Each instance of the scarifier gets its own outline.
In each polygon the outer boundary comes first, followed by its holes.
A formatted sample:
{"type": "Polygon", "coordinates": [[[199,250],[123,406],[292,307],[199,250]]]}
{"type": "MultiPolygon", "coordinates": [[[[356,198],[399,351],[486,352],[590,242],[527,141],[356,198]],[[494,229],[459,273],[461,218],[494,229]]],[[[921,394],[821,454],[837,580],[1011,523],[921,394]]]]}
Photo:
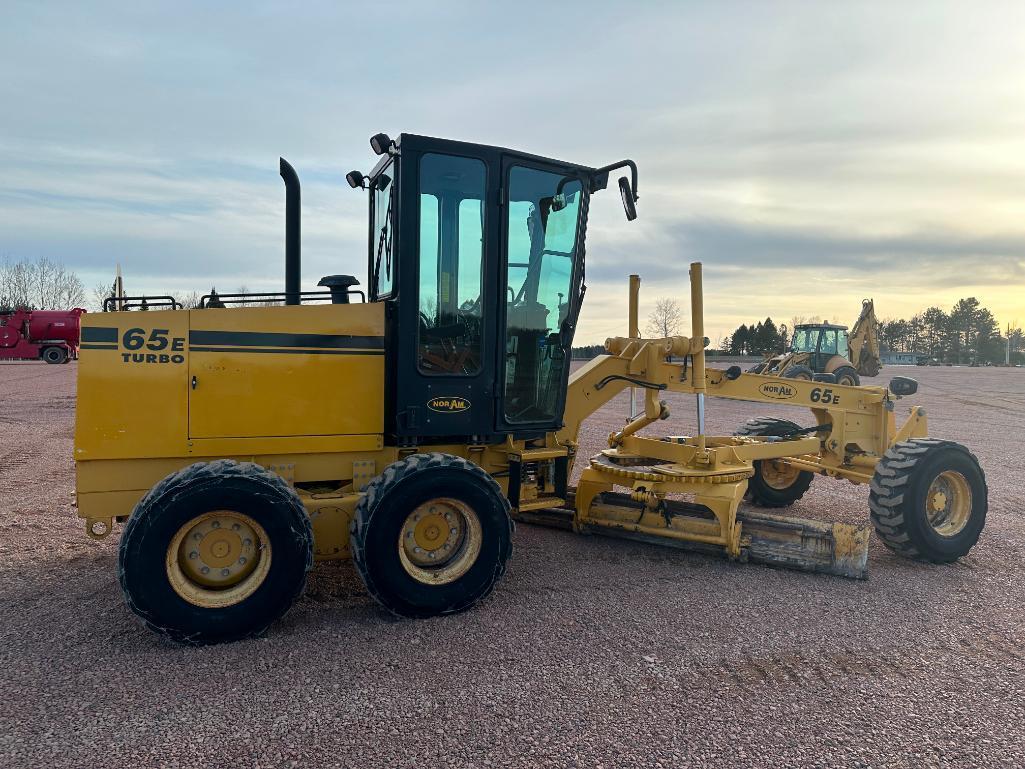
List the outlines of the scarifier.
{"type": "Polygon", "coordinates": [[[373,598],[398,615],[419,618],[464,610],[489,594],[506,569],[516,520],[722,553],[731,558],[855,577],[865,576],[868,528],[769,513],[798,501],[815,475],[869,485],[870,518],[883,543],[902,555],[937,562],[955,561],[973,546],[985,521],[986,479],[973,455],[957,444],[927,438],[925,411],[916,406],[899,426],[894,415],[896,400],[915,392],[915,381],[897,377],[885,388],[788,379],[706,367],[701,264],[690,267],[691,335],[642,340],[636,330],[640,278],[629,280],[629,335],[606,340],[607,353],[571,372],[570,352],[584,291],[584,242],[590,195],[606,188],[611,171],[629,170],[618,182],[628,219],[636,218],[637,168],[629,159],[597,169],[494,147],[404,134],[395,141],[380,133],[370,141],[380,160],[370,174],[352,171],[346,180],[369,195],[368,293],[352,275],[326,276],[319,292],[300,289],[299,180],[289,164],[280,162],[286,186],[286,290],[280,294],[207,296],[196,310],[115,311],[84,316],[75,447],[78,511],[92,537],[104,537],[122,522],[118,574],[129,605],[152,629],[189,644],[229,641],[260,633],[299,597],[315,560],[351,558],[373,598]],[[714,397],[803,407],[812,424],[765,418],[751,420],[732,436],[705,435],[705,400],[714,397]],[[643,394],[643,404],[595,458],[577,456],[580,423],[627,388],[643,394]],[[661,396],[666,391],[695,396],[695,434],[651,438],[640,433],[670,414],[661,396]],[[571,486],[574,463],[584,464],[577,486],[571,486]]]}

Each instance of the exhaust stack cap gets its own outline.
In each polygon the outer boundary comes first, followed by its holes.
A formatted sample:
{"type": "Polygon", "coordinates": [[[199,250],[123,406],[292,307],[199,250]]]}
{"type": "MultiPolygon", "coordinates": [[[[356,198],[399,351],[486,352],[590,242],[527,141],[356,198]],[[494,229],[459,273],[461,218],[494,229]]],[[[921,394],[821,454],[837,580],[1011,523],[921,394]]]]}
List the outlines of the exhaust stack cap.
{"type": "Polygon", "coordinates": [[[330,292],[332,304],[349,304],[348,290],[350,287],[360,285],[360,281],[352,275],[332,275],[322,277],[317,285],[327,287],[330,292]]]}

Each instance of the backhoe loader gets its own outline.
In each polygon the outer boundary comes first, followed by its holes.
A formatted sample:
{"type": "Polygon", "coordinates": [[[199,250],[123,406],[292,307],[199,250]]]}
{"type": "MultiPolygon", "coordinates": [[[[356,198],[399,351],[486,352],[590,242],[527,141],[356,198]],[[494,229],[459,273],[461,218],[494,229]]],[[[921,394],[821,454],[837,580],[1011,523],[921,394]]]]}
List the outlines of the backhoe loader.
{"type": "Polygon", "coordinates": [[[789,351],[766,360],[749,369],[751,373],[769,374],[790,378],[836,382],[843,385],[860,385],[860,376],[876,377],[881,369],[881,362],[877,322],[872,299],[865,299],[858,319],[849,334],[846,326],[827,324],[799,324],[794,327],[789,351]]]}
{"type": "MultiPolygon", "coordinates": [[[[865,577],[868,528],[768,513],[797,502],[815,475],[869,485],[870,520],[882,541],[900,555],[936,562],[952,561],[969,552],[985,522],[987,495],[984,474],[972,454],[959,444],[927,438],[925,410],[913,407],[900,425],[894,420],[897,401],[917,388],[910,378],[867,388],[706,368],[701,264],[690,265],[691,335],[643,340],[636,331],[640,279],[630,278],[628,335],[606,340],[607,353],[571,372],[570,352],[585,289],[585,235],[590,197],[606,188],[612,171],[626,169],[618,184],[628,220],[636,217],[637,166],[629,160],[595,168],[496,147],[404,134],[394,140],[379,133],[370,142],[379,159],[372,171],[347,174],[348,184],[368,195],[368,283],[365,295],[352,275],[327,275],[316,292],[300,290],[299,177],[283,158],[279,167],[286,186],[286,289],[280,294],[206,296],[198,309],[178,309],[172,298],[148,297],[148,312],[113,311],[83,316],[75,444],[77,509],[91,537],[105,537],[120,525],[119,580],[129,607],[153,630],[189,645],[229,641],[262,633],[296,601],[316,560],[351,558],[369,594],[397,616],[425,617],[463,611],[490,593],[508,566],[516,520],[721,553],[728,557],[854,577],[865,577]],[[796,406],[805,420],[755,419],[726,436],[705,435],[705,408],[710,397],[796,406]],[[643,405],[593,458],[578,456],[580,423],[627,388],[643,394],[643,405]],[[692,394],[696,419],[689,435],[653,436],[641,433],[669,415],[662,392],[692,394]]],[[[139,306],[139,297],[124,297],[123,306],[139,306]]]]}

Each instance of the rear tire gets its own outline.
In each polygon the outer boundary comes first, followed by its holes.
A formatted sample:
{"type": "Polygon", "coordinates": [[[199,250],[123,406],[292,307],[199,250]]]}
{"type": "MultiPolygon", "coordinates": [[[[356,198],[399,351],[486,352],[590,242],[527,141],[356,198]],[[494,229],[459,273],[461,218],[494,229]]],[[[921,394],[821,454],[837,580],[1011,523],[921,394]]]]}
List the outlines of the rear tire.
{"type": "Polygon", "coordinates": [[[119,578],[128,606],[151,630],[178,642],[195,645],[233,641],[257,635],[286,613],[300,595],[313,564],[313,537],[310,521],[296,492],[279,476],[255,464],[222,460],[193,464],[164,478],[137,504],[123,532],[119,549],[119,578]]]}
{"type": "MultiPolygon", "coordinates": [[[[755,473],[748,481],[747,498],[759,506],[773,508],[788,507],[801,498],[809,487],[814,477],[813,473],[792,468],[777,460],[756,460],[753,462],[755,473]]],[[[799,429],[798,425],[787,420],[771,418],[758,418],[750,420],[734,434],[736,435],[757,436],[786,436],[799,429]]]]}
{"type": "Polygon", "coordinates": [[[811,368],[803,365],[795,365],[786,370],[782,375],[783,378],[789,378],[810,381],[814,381],[814,373],[811,368]]]}
{"type": "Polygon", "coordinates": [[[988,505],[988,491],[984,473],[974,455],[965,447],[953,442],[930,439],[914,439],[894,444],[877,465],[870,487],[869,503],[872,521],[878,535],[887,547],[905,557],[937,563],[952,562],[967,554],[976,543],[984,526],[988,505]]]}
{"type": "Polygon", "coordinates": [[[44,348],[41,356],[44,361],[49,364],[61,364],[67,362],[67,353],[65,348],[52,346],[44,348]]]}
{"type": "Polygon", "coordinates": [[[461,457],[440,453],[413,455],[393,463],[367,486],[352,521],[350,544],[353,560],[371,596],[393,614],[418,618],[462,612],[489,594],[504,573],[512,550],[510,505],[497,482],[480,467],[461,457]]]}
{"type": "Polygon", "coordinates": [[[848,386],[860,386],[860,378],[857,371],[851,366],[844,365],[837,368],[833,373],[837,384],[848,386]]]}

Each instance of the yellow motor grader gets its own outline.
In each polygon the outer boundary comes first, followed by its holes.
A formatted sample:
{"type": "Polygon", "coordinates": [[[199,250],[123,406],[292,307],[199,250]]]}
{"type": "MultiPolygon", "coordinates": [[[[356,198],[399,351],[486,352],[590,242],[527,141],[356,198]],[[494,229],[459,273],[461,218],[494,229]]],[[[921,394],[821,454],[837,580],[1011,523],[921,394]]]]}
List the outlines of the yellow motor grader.
{"type": "Polygon", "coordinates": [[[882,368],[877,322],[873,299],[865,299],[858,319],[849,334],[846,326],[830,324],[797,324],[793,330],[789,352],[771,357],[748,370],[752,373],[759,373],[798,379],[825,381],[854,386],[860,385],[860,376],[876,377],[882,368]]]}
{"type": "Polygon", "coordinates": [[[513,521],[521,520],[724,553],[727,557],[857,577],[866,575],[867,528],[789,517],[740,506],[745,495],[762,508],[786,507],[800,498],[815,475],[869,485],[871,524],[886,545],[902,555],[937,562],[953,561],[972,548],[984,524],[988,498],[983,472],[968,449],[928,437],[924,410],[914,407],[900,425],[895,420],[896,401],[916,391],[913,380],[897,378],[887,387],[853,387],[708,368],[705,364],[701,264],[691,265],[691,335],[642,340],[636,331],[639,278],[630,279],[629,334],[606,341],[607,353],[571,372],[571,345],[585,289],[585,232],[590,196],[607,187],[611,171],[628,169],[618,183],[629,220],[636,216],[637,168],[629,159],[598,169],[490,146],[405,134],[394,140],[381,133],[370,140],[379,160],[371,173],[351,172],[346,180],[369,195],[368,293],[350,275],[327,276],[318,291],[300,291],[299,181],[290,165],[280,162],[286,189],[286,280],[283,294],[206,296],[199,309],[179,310],[171,299],[146,298],[147,312],[113,311],[83,317],[75,448],[78,512],[91,536],[104,537],[120,523],[119,577],[128,605],[152,630],[191,644],[229,641],[262,632],[294,604],[315,561],[351,557],[370,595],[398,616],[422,617],[463,611],[491,592],[511,558],[513,521]],[[714,397],[798,406],[805,420],[754,419],[727,437],[705,435],[705,402],[714,397]],[[626,389],[643,392],[643,405],[594,457],[578,457],[580,423],[626,389]],[[651,437],[640,432],[669,415],[663,392],[694,395],[696,420],[693,434],[651,437]],[[584,465],[573,487],[574,464],[584,465]]]}

